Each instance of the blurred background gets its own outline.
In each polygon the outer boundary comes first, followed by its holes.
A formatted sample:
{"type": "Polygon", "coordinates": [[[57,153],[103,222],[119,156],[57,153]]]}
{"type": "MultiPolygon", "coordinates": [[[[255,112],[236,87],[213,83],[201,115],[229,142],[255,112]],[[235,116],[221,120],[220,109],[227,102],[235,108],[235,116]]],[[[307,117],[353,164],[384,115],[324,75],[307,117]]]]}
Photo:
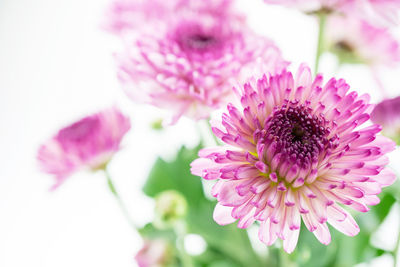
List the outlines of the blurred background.
{"type": "MultiPolygon", "coordinates": [[[[152,220],[154,202],[142,193],[141,189],[151,167],[158,156],[168,159],[172,158],[182,143],[193,148],[200,140],[192,121],[183,118],[177,125],[158,132],[151,129],[151,122],[169,115],[151,106],[135,104],[126,98],[119,85],[113,53],[120,49],[119,40],[102,29],[105,11],[110,4],[110,0],[0,0],[0,224],[0,266],[9,267],[30,266],[34,267],[107,266],[135,266],[133,257],[142,244],[140,236],[132,232],[108,190],[102,173],[91,174],[82,172],[75,175],[55,192],[48,192],[54,179],[38,170],[36,156],[39,145],[59,129],[81,117],[106,107],[116,104],[132,119],[132,129],[123,141],[124,149],[116,155],[110,165],[110,170],[122,196],[136,223],[141,226],[152,220]]],[[[302,62],[313,65],[317,40],[317,25],[314,19],[296,11],[278,6],[267,6],[260,0],[238,0],[237,5],[248,17],[249,22],[256,32],[264,34],[274,40],[294,69],[302,62]]],[[[346,79],[353,89],[370,93],[374,102],[381,101],[382,97],[368,68],[360,65],[339,67],[335,57],[328,54],[322,58],[321,70],[327,78],[332,75],[346,79]]],[[[394,247],[399,227],[399,207],[395,205],[387,220],[373,239],[377,247],[394,247]]],[[[400,95],[400,68],[379,70],[384,85],[390,97],[400,95]]],[[[390,266],[392,261],[390,256],[385,255],[371,262],[371,266],[390,266]]],[[[400,173],[400,151],[390,154],[392,167],[400,173]]],[[[260,243],[255,243],[261,249],[267,249],[260,243]]],[[[192,245],[201,249],[201,244],[192,245]]],[[[400,37],[400,29],[395,34],[400,37]]]]}

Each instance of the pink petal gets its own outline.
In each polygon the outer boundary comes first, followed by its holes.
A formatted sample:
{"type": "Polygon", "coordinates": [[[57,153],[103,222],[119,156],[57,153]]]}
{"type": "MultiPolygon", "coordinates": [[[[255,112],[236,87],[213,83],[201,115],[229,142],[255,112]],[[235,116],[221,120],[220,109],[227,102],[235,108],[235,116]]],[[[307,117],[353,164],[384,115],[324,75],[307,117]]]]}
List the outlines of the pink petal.
{"type": "Polygon", "coordinates": [[[331,236],[328,228],[326,223],[324,223],[318,225],[316,230],[313,232],[316,237],[322,244],[327,245],[331,242],[331,236]]]}
{"type": "Polygon", "coordinates": [[[354,236],[358,234],[360,230],[357,224],[351,215],[346,211],[342,209],[342,212],[346,214],[346,218],[342,221],[336,220],[332,218],[328,218],[328,223],[338,230],[339,231],[346,235],[350,236],[354,236]]]}
{"type": "Polygon", "coordinates": [[[375,177],[374,178],[375,181],[379,183],[382,187],[385,187],[393,184],[396,180],[396,176],[394,173],[394,172],[387,168],[385,168],[375,177]]]}
{"type": "Polygon", "coordinates": [[[227,181],[222,185],[217,197],[217,199],[220,203],[222,205],[232,207],[238,206],[244,204],[252,195],[253,194],[248,194],[244,196],[239,196],[235,189],[235,187],[242,182],[239,180],[234,180],[232,181],[227,181]]]}
{"type": "Polygon", "coordinates": [[[255,220],[253,216],[255,211],[255,208],[253,208],[253,210],[245,215],[245,216],[240,219],[238,223],[238,228],[244,229],[247,228],[253,224],[255,220]]]}
{"type": "Polygon", "coordinates": [[[293,252],[297,244],[300,231],[300,229],[295,229],[297,230],[290,230],[288,235],[286,235],[284,240],[283,241],[283,247],[286,252],[290,254],[291,253],[293,252]]]}
{"type": "Polygon", "coordinates": [[[258,234],[260,240],[267,245],[271,245],[275,242],[277,238],[276,231],[276,224],[271,223],[271,221],[270,220],[266,220],[261,223],[258,234]]]}
{"type": "Polygon", "coordinates": [[[236,221],[236,219],[231,216],[231,213],[233,208],[231,207],[226,207],[218,203],[215,207],[214,210],[213,215],[213,219],[220,225],[225,225],[230,224],[236,221]]]}
{"type": "Polygon", "coordinates": [[[331,220],[339,221],[343,221],[345,220],[347,216],[347,212],[342,209],[341,207],[336,204],[333,205],[327,208],[328,219],[328,223],[331,220]]]}

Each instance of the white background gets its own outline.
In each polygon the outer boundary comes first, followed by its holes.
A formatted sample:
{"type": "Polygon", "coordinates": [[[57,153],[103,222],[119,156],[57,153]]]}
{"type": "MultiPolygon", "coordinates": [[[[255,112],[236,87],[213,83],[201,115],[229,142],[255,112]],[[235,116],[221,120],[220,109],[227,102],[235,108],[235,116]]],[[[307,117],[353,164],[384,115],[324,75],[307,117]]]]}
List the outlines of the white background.
{"type": "MultiPolygon", "coordinates": [[[[35,157],[38,146],[60,128],[87,114],[115,104],[121,107],[132,119],[132,130],[124,140],[124,149],[113,160],[110,167],[117,185],[137,224],[141,225],[151,220],[153,203],[140,192],[152,163],[158,154],[170,159],[181,143],[193,146],[197,143],[198,137],[193,123],[186,119],[161,133],[152,132],[149,126],[152,121],[165,114],[151,107],[134,104],[125,98],[118,83],[112,53],[118,49],[118,41],[100,28],[108,0],[0,0],[0,9],[0,267],[30,267],[136,266],[132,258],[141,245],[141,238],[129,228],[107,188],[103,174],[80,173],[73,176],[55,192],[48,191],[53,181],[51,177],[38,171],[35,157]]],[[[266,34],[277,42],[284,54],[285,58],[293,62],[293,70],[301,61],[313,65],[317,30],[315,21],[293,10],[267,6],[256,0],[243,0],[238,2],[241,9],[249,14],[249,23],[260,33],[266,34]]],[[[343,67],[338,75],[347,79],[353,89],[371,93],[374,101],[380,100],[380,94],[366,67],[343,67]]],[[[400,95],[400,73],[398,69],[382,69],[382,79],[391,96],[400,95]]],[[[337,70],[335,58],[328,55],[323,58],[322,69],[328,76],[337,70]]],[[[379,238],[393,244],[393,224],[390,230],[382,233],[379,238]]],[[[392,160],[399,160],[398,153],[393,153],[392,160]]],[[[390,258],[385,258],[382,266],[390,263],[390,258]]]]}

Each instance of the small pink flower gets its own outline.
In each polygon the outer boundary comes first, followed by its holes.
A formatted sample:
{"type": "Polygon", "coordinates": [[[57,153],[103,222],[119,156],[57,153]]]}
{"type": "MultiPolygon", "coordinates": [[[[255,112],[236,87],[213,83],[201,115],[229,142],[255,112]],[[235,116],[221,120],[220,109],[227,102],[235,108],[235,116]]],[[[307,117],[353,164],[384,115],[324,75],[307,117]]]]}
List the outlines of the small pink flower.
{"type": "Polygon", "coordinates": [[[398,20],[398,13],[400,6],[400,1],[396,0],[263,0],[267,3],[274,4],[279,4],[299,9],[305,12],[317,12],[323,10],[330,12],[336,12],[344,14],[350,17],[355,17],[369,22],[379,26],[383,26],[393,24],[397,24],[398,20]]]}
{"type": "Polygon", "coordinates": [[[125,52],[118,55],[119,65],[119,77],[127,94],[133,99],[149,103],[158,107],[172,110],[174,114],[173,123],[183,115],[196,119],[207,118],[212,111],[226,103],[232,95],[232,85],[237,82],[245,80],[248,74],[253,72],[257,69],[264,72],[272,72],[281,71],[288,63],[282,59],[280,51],[271,40],[255,35],[244,23],[243,17],[229,9],[221,11],[209,8],[188,6],[172,14],[160,23],[155,20],[151,30],[133,38],[132,42],[127,42],[125,52]]]}
{"type": "Polygon", "coordinates": [[[378,28],[371,25],[366,22],[354,18],[339,16],[332,16],[328,18],[326,34],[327,42],[332,50],[340,56],[344,56],[344,60],[352,60],[372,65],[381,65],[392,66],[400,61],[400,47],[399,43],[390,33],[388,29],[378,28]]]}
{"type": "Polygon", "coordinates": [[[281,74],[263,77],[245,84],[239,90],[241,106],[227,105],[228,112],[223,114],[221,123],[212,122],[214,134],[226,144],[226,146],[202,149],[199,153],[200,158],[191,163],[192,173],[208,180],[217,180],[211,192],[219,200],[214,212],[214,220],[221,225],[229,224],[237,220],[239,228],[246,228],[256,221],[260,221],[259,236],[260,240],[270,246],[279,238],[283,240],[283,247],[289,254],[295,249],[302,221],[321,243],[329,245],[331,238],[327,223],[347,235],[354,236],[359,232],[359,227],[351,215],[342,206],[348,206],[358,211],[365,212],[369,210],[368,205],[378,205],[380,189],[395,182],[395,174],[385,167],[389,159],[384,155],[395,148],[394,143],[389,139],[378,134],[381,130],[380,125],[363,126],[369,119],[374,106],[369,103],[369,95],[358,96],[356,92],[348,92],[350,86],[343,80],[331,79],[324,84],[322,75],[317,75],[313,81],[309,67],[301,66],[295,78],[290,72],[285,71],[281,74]]]}
{"type": "Polygon", "coordinates": [[[37,157],[42,171],[54,175],[56,179],[56,183],[53,188],[58,187],[67,177],[78,170],[87,169],[95,170],[104,167],[112,157],[114,153],[120,149],[120,143],[123,137],[130,128],[130,120],[125,116],[116,108],[111,108],[84,118],[62,129],[52,138],[43,144],[39,149],[37,157]]]}
{"type": "Polygon", "coordinates": [[[374,109],[371,115],[371,119],[374,123],[379,124],[383,127],[384,134],[394,139],[398,140],[400,145],[400,96],[395,98],[385,100],[379,103],[374,109]]]}
{"type": "Polygon", "coordinates": [[[167,264],[170,260],[170,253],[167,242],[161,239],[156,239],[154,240],[145,240],[143,248],[136,254],[135,259],[139,267],[162,267],[167,266],[167,264]]]}

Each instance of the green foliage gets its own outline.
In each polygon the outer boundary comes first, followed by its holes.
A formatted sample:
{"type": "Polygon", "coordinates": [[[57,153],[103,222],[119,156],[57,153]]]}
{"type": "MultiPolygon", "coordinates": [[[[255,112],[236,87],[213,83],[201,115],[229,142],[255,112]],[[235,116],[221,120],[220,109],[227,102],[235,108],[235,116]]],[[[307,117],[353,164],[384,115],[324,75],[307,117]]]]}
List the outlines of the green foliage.
{"type": "Polygon", "coordinates": [[[167,162],[161,158],[157,159],[150,173],[146,183],[142,191],[147,195],[154,198],[160,193],[167,190],[175,190],[181,193],[187,200],[190,206],[199,206],[204,199],[201,181],[198,177],[191,175],[190,170],[190,163],[196,158],[200,145],[196,149],[190,150],[183,147],[179,151],[175,160],[171,162],[167,162]]]}
{"type": "Polygon", "coordinates": [[[371,209],[379,221],[380,222],[382,222],[386,217],[388,215],[391,208],[396,201],[396,199],[392,194],[386,193],[381,196],[381,202],[376,206],[371,209]]]}
{"type": "Polygon", "coordinates": [[[146,224],[143,228],[139,229],[139,234],[140,232],[141,236],[147,239],[152,239],[161,238],[171,242],[172,243],[174,243],[176,239],[176,237],[174,233],[171,229],[164,229],[160,230],[160,229],[154,227],[153,224],[149,223],[150,224],[146,224]]]}
{"type": "Polygon", "coordinates": [[[151,197],[155,197],[160,193],[167,190],[175,190],[181,193],[185,197],[189,207],[186,219],[189,232],[201,235],[206,241],[208,245],[207,251],[197,259],[201,266],[262,266],[263,266],[258,257],[253,250],[246,231],[239,229],[234,225],[224,226],[220,226],[213,221],[212,215],[214,207],[216,203],[207,199],[204,194],[200,177],[190,174],[190,163],[197,158],[197,153],[201,146],[200,145],[194,149],[181,148],[173,162],[167,162],[159,157],[153,167],[146,183],[143,189],[144,193],[151,197]],[[207,261],[204,260],[208,257],[207,261]]]}

